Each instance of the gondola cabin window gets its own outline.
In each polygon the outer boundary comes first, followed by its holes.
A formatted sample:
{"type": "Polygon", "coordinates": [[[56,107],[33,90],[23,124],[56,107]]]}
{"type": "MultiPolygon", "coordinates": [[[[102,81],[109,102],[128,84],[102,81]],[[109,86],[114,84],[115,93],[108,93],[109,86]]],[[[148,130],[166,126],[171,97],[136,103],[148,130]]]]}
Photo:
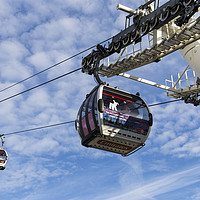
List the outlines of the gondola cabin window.
{"type": "Polygon", "coordinates": [[[104,125],[113,126],[113,127],[136,133],[144,135],[147,135],[149,128],[149,117],[147,108],[143,101],[138,97],[136,96],[132,97],[127,95],[127,97],[122,96],[119,94],[109,91],[105,91],[104,89],[102,97],[104,102],[104,106],[103,119],[104,125]]]}
{"type": "Polygon", "coordinates": [[[7,156],[5,151],[4,150],[0,150],[0,163],[5,163],[6,159],[7,161],[7,156]]]}

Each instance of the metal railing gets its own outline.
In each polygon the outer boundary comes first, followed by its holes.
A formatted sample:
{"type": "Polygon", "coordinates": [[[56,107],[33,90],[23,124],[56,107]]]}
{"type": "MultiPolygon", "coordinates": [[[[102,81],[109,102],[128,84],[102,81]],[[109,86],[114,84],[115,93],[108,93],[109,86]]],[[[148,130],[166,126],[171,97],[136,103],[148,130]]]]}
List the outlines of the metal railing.
{"type": "Polygon", "coordinates": [[[188,88],[192,86],[196,85],[196,81],[197,77],[196,73],[191,68],[184,71],[185,72],[180,72],[173,74],[169,76],[165,79],[165,86],[171,87],[171,88],[179,90],[186,88],[188,88]]]}

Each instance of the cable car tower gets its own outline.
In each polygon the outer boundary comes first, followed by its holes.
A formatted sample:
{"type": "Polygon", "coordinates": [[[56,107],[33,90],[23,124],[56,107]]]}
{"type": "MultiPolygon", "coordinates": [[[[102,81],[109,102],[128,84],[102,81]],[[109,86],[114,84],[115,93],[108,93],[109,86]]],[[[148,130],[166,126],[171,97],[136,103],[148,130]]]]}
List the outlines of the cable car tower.
{"type": "Polygon", "coordinates": [[[82,72],[86,73],[95,77],[99,85],[92,90],[86,97],[78,113],[76,123],[76,128],[81,138],[82,145],[116,153],[127,156],[135,152],[144,146],[144,143],[149,135],[153,120],[153,118],[147,105],[142,98],[138,94],[134,95],[111,87],[102,82],[99,76],[106,77],[120,76],[163,89],[167,91],[167,95],[176,99],[180,98],[187,103],[191,103],[195,106],[200,105],[199,95],[200,91],[200,67],[198,64],[198,55],[200,52],[200,17],[194,18],[193,16],[197,13],[200,6],[200,0],[170,0],[160,6],[158,0],[145,0],[145,4],[134,10],[128,7],[118,4],[117,9],[128,13],[125,22],[125,28],[111,39],[108,43],[103,45],[97,44],[95,49],[88,55],[82,59],[82,72]],[[188,63],[184,72],[171,75],[165,80],[165,85],[160,84],[127,74],[126,72],[146,65],[155,62],[160,62],[163,57],[168,55],[179,50],[188,63]],[[145,48],[142,48],[142,43],[145,43],[145,48]],[[185,81],[187,86],[183,88],[184,84],[185,81]]]}
{"type": "Polygon", "coordinates": [[[187,103],[191,103],[196,106],[200,104],[199,96],[200,90],[199,83],[200,85],[200,67],[198,64],[198,54],[200,50],[200,17],[194,18],[193,17],[200,7],[200,0],[171,0],[160,6],[159,4],[159,0],[145,0],[146,3],[135,10],[119,4],[116,8],[128,13],[125,22],[125,29],[113,37],[109,43],[104,45],[97,45],[97,49],[92,51],[89,55],[83,58],[82,63],[82,71],[96,76],[99,81],[99,76],[106,77],[120,76],[131,79],[163,89],[167,90],[167,95],[176,99],[181,98],[187,103]],[[159,84],[139,77],[131,76],[125,72],[141,67],[154,62],[159,62],[165,56],[177,51],[178,49],[189,64],[184,71],[184,72],[171,75],[165,81],[165,85],[159,84]],[[141,48],[143,43],[145,43],[145,47],[141,48]]]}

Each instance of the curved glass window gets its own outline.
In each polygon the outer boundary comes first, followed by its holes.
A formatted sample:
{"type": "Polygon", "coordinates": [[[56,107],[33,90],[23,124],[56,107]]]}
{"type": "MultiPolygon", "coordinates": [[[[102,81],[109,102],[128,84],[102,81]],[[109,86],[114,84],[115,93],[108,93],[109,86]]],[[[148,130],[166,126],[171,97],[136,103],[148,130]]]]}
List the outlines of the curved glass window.
{"type": "Polygon", "coordinates": [[[88,131],[86,120],[86,107],[88,99],[85,101],[84,101],[83,105],[84,104],[82,108],[81,119],[82,129],[85,136],[87,136],[89,132],[88,131]]]}
{"type": "MultiPolygon", "coordinates": [[[[6,157],[6,152],[2,150],[0,150],[0,161],[4,161],[5,161],[7,156],[6,157]]],[[[2,163],[4,162],[0,162],[2,163]]]]}
{"type": "Polygon", "coordinates": [[[97,104],[97,93],[95,93],[94,100],[94,113],[96,122],[96,126],[98,126],[98,117],[97,104]]]}
{"type": "Polygon", "coordinates": [[[104,125],[108,125],[117,128],[123,129],[140,134],[144,134],[145,136],[148,132],[149,128],[149,113],[147,108],[144,102],[140,97],[132,95],[120,93],[119,91],[114,91],[104,90],[103,92],[103,96],[102,96],[104,103],[104,114],[103,112],[104,125]]]}
{"type": "Polygon", "coordinates": [[[91,133],[95,130],[96,130],[97,126],[98,116],[97,109],[97,105],[96,100],[97,102],[96,96],[96,92],[95,90],[89,95],[88,95],[86,99],[83,103],[80,109],[80,113],[77,114],[80,116],[81,130],[82,136],[80,137],[84,137],[91,133]]]}
{"type": "Polygon", "coordinates": [[[94,114],[93,108],[94,94],[94,93],[90,96],[88,104],[88,114],[87,112],[88,116],[88,120],[90,128],[91,131],[95,130],[96,127],[94,121],[93,112],[94,114]]]}

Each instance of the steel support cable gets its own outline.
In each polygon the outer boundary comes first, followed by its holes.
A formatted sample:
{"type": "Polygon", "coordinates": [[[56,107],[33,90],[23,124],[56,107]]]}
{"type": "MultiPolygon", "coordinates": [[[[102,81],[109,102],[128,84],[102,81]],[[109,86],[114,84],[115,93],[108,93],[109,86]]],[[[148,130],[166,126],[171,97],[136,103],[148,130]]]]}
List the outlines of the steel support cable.
{"type": "Polygon", "coordinates": [[[166,104],[176,102],[184,99],[177,99],[175,100],[167,101],[165,102],[157,103],[149,105],[147,106],[150,107],[166,104]]]}
{"type": "Polygon", "coordinates": [[[48,125],[42,126],[28,129],[19,131],[11,132],[3,134],[0,135],[1,136],[6,136],[10,135],[19,134],[21,133],[33,131],[43,129],[54,127],[63,125],[73,123],[76,121],[68,121],[66,122],[59,123],[48,125]]]}
{"type": "Polygon", "coordinates": [[[40,84],[28,89],[13,95],[8,97],[1,100],[0,99],[0,103],[1,103],[8,100],[20,95],[30,91],[44,85],[54,81],[61,78],[71,74],[83,68],[79,68],[77,69],[76,69],[70,72],[64,74],[55,78],[40,84]]]}
{"type": "MultiPolygon", "coordinates": [[[[30,76],[16,83],[12,84],[9,86],[5,88],[0,90],[0,92],[2,92],[17,85],[30,79],[40,74],[53,68],[73,58],[86,52],[91,49],[96,47],[96,45],[94,45],[82,51],[67,58],[47,68],[45,68],[45,69],[30,76]]],[[[113,37],[109,38],[99,43],[100,44],[104,43],[111,39],[113,39],[111,38],[113,37]]]]}
{"type": "MultiPolygon", "coordinates": [[[[73,123],[76,121],[74,120],[70,121],[64,122],[48,125],[42,126],[28,129],[19,131],[11,132],[3,134],[0,134],[0,136],[5,136],[17,134],[28,132],[37,130],[49,128],[63,125],[73,123]]],[[[165,104],[174,102],[182,100],[183,99],[178,99],[176,100],[175,100],[164,102],[153,104],[147,106],[149,107],[156,106],[165,104]]]]}

